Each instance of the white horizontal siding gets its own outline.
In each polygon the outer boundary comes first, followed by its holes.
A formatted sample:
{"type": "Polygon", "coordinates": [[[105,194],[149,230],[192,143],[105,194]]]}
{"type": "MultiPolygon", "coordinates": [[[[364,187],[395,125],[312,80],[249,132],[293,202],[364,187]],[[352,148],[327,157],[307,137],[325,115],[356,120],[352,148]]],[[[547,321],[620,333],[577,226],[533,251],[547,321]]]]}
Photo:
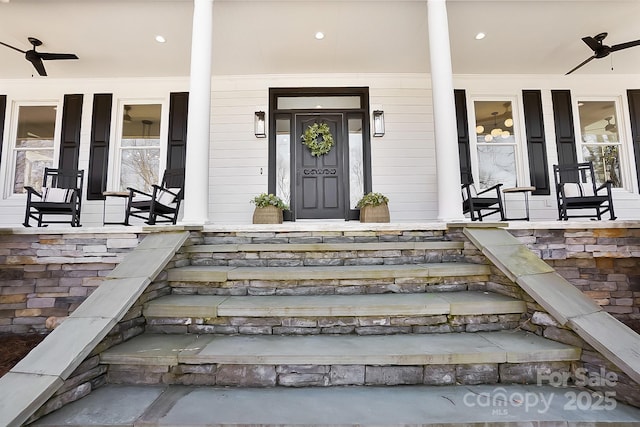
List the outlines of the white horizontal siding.
{"type": "MultiPolygon", "coordinates": [[[[438,213],[433,112],[429,76],[420,74],[336,74],[332,75],[285,75],[225,76],[212,78],[209,166],[209,198],[210,220],[215,223],[249,223],[254,208],[250,201],[256,194],[267,191],[268,175],[268,140],[255,138],[253,131],[253,116],[257,108],[267,111],[269,87],[334,87],[365,86],[370,88],[370,106],[384,110],[386,133],[384,137],[371,139],[373,190],[386,194],[390,199],[390,213],[393,221],[433,221],[438,213]]],[[[630,165],[629,175],[633,175],[629,191],[615,191],[615,212],[621,218],[637,218],[640,205],[630,144],[631,140],[626,90],[640,87],[640,75],[611,77],[607,76],[472,76],[464,75],[454,77],[454,87],[466,90],[467,96],[514,97],[520,102],[522,89],[541,89],[542,95],[550,177],[553,182],[551,166],[557,161],[550,90],[569,89],[574,97],[605,96],[621,99],[621,117],[630,165]]],[[[66,80],[46,79],[0,80],[0,94],[7,94],[9,112],[14,101],[62,101],[64,94],[84,93],[83,121],[81,131],[80,167],[88,172],[88,161],[92,98],[93,93],[113,93],[116,104],[125,100],[157,99],[168,104],[169,93],[189,90],[188,78],[168,79],[134,79],[66,80]]],[[[25,197],[3,197],[0,201],[0,225],[17,226],[23,222],[25,197]]],[[[556,219],[555,193],[548,196],[531,196],[531,219],[556,219]]],[[[88,226],[102,224],[103,201],[85,201],[83,205],[82,224],[88,226]]],[[[0,167],[0,189],[5,187],[7,159],[11,125],[5,125],[5,142],[0,167]]],[[[109,199],[106,206],[108,220],[120,220],[123,209],[121,199],[109,199]]],[[[509,216],[520,216],[523,212],[522,200],[511,196],[508,202],[509,216]]]]}

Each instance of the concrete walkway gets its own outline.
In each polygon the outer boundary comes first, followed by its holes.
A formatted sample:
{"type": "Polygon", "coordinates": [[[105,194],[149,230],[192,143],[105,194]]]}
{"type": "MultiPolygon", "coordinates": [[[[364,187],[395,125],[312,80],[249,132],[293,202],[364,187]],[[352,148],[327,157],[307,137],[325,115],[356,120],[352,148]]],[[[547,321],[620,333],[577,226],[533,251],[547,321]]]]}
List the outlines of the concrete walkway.
{"type": "Polygon", "coordinates": [[[175,386],[118,386],[110,385],[100,388],[87,396],[36,422],[33,426],[47,427],[58,426],[147,426],[201,427],[208,426],[327,426],[331,425],[352,426],[382,425],[407,426],[464,426],[479,425],[502,426],[524,425],[547,426],[640,426],[640,409],[597,397],[579,388],[556,388],[549,386],[494,385],[429,387],[425,386],[304,388],[222,388],[175,386]]]}

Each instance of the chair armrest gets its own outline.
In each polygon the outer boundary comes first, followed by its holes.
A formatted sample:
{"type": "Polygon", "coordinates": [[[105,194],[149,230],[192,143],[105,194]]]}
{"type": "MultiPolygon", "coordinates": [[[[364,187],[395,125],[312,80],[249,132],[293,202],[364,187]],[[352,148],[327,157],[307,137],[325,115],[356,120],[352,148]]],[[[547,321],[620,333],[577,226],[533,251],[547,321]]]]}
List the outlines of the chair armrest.
{"type": "Polygon", "coordinates": [[[154,201],[165,206],[170,206],[170,205],[178,202],[182,190],[178,188],[167,188],[155,185],[154,186],[154,201]]]}
{"type": "Polygon", "coordinates": [[[499,195],[500,187],[504,184],[500,183],[499,183],[495,185],[477,193],[479,195],[495,190],[496,190],[499,195]]]}
{"type": "Polygon", "coordinates": [[[153,198],[153,195],[147,193],[136,189],[131,187],[127,187],[127,191],[128,189],[130,192],[130,197],[131,199],[134,195],[134,193],[146,196],[150,198],[153,198]]]}
{"type": "Polygon", "coordinates": [[[596,193],[596,194],[601,190],[606,188],[608,193],[612,190],[611,189],[613,182],[614,181],[608,180],[601,185],[602,186],[597,187],[595,191],[596,193]]]}
{"type": "Polygon", "coordinates": [[[154,188],[156,192],[160,191],[168,193],[174,196],[174,197],[178,197],[179,193],[180,192],[175,192],[170,190],[172,189],[162,187],[157,185],[153,185],[154,188]]]}
{"type": "Polygon", "coordinates": [[[42,198],[42,195],[36,190],[33,187],[29,186],[24,186],[23,188],[27,191],[29,195],[34,194],[41,198],[42,198]]]}

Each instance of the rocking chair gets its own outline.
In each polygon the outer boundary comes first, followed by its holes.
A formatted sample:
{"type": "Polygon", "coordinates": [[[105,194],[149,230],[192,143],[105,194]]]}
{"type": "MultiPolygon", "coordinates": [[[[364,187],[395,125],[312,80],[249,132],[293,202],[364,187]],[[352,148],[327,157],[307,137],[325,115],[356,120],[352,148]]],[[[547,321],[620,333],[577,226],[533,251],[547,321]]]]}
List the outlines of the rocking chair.
{"type": "Polygon", "coordinates": [[[144,219],[147,224],[154,225],[157,223],[169,223],[176,224],[178,214],[181,202],[183,198],[184,184],[184,169],[169,169],[164,172],[161,185],[153,185],[153,191],[149,193],[129,187],[130,192],[125,215],[125,225],[129,225],[129,217],[135,217],[144,219]]]}
{"type": "Polygon", "coordinates": [[[501,183],[495,185],[479,192],[476,189],[472,180],[461,186],[463,204],[463,214],[469,213],[472,221],[478,220],[482,221],[484,217],[494,214],[499,214],[502,221],[504,221],[505,217],[502,199],[500,191],[501,183]],[[491,193],[495,191],[495,196],[491,193]]]}
{"type": "Polygon", "coordinates": [[[592,161],[591,162],[553,166],[557,198],[559,220],[567,220],[571,217],[596,218],[601,221],[603,213],[609,212],[611,221],[615,219],[611,188],[613,182],[609,180],[597,187],[592,161]],[[579,210],[584,211],[579,215],[569,215],[568,210],[579,210]],[[590,214],[583,212],[588,209],[594,209],[594,213],[590,214]]]}
{"type": "Polygon", "coordinates": [[[24,227],[30,227],[30,219],[37,220],[37,227],[51,223],[69,223],[73,227],[80,227],[81,201],[81,193],[83,186],[84,171],[66,170],[45,168],[43,177],[42,194],[29,185],[24,187],[27,192],[27,199],[24,223],[24,227]],[[67,216],[71,218],[64,220],[43,220],[45,216],[67,216]]]}

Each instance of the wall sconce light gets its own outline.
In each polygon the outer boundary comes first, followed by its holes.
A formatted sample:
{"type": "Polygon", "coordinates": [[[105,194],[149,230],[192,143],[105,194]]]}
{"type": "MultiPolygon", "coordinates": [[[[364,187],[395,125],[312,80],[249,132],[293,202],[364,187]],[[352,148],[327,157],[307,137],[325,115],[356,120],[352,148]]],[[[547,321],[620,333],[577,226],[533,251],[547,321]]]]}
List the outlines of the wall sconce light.
{"type": "Polygon", "coordinates": [[[373,137],[381,137],[385,135],[384,112],[381,110],[373,110],[373,137]]]}
{"type": "Polygon", "coordinates": [[[257,138],[266,138],[266,133],[265,112],[263,111],[256,111],[254,119],[254,133],[257,138]]]}

